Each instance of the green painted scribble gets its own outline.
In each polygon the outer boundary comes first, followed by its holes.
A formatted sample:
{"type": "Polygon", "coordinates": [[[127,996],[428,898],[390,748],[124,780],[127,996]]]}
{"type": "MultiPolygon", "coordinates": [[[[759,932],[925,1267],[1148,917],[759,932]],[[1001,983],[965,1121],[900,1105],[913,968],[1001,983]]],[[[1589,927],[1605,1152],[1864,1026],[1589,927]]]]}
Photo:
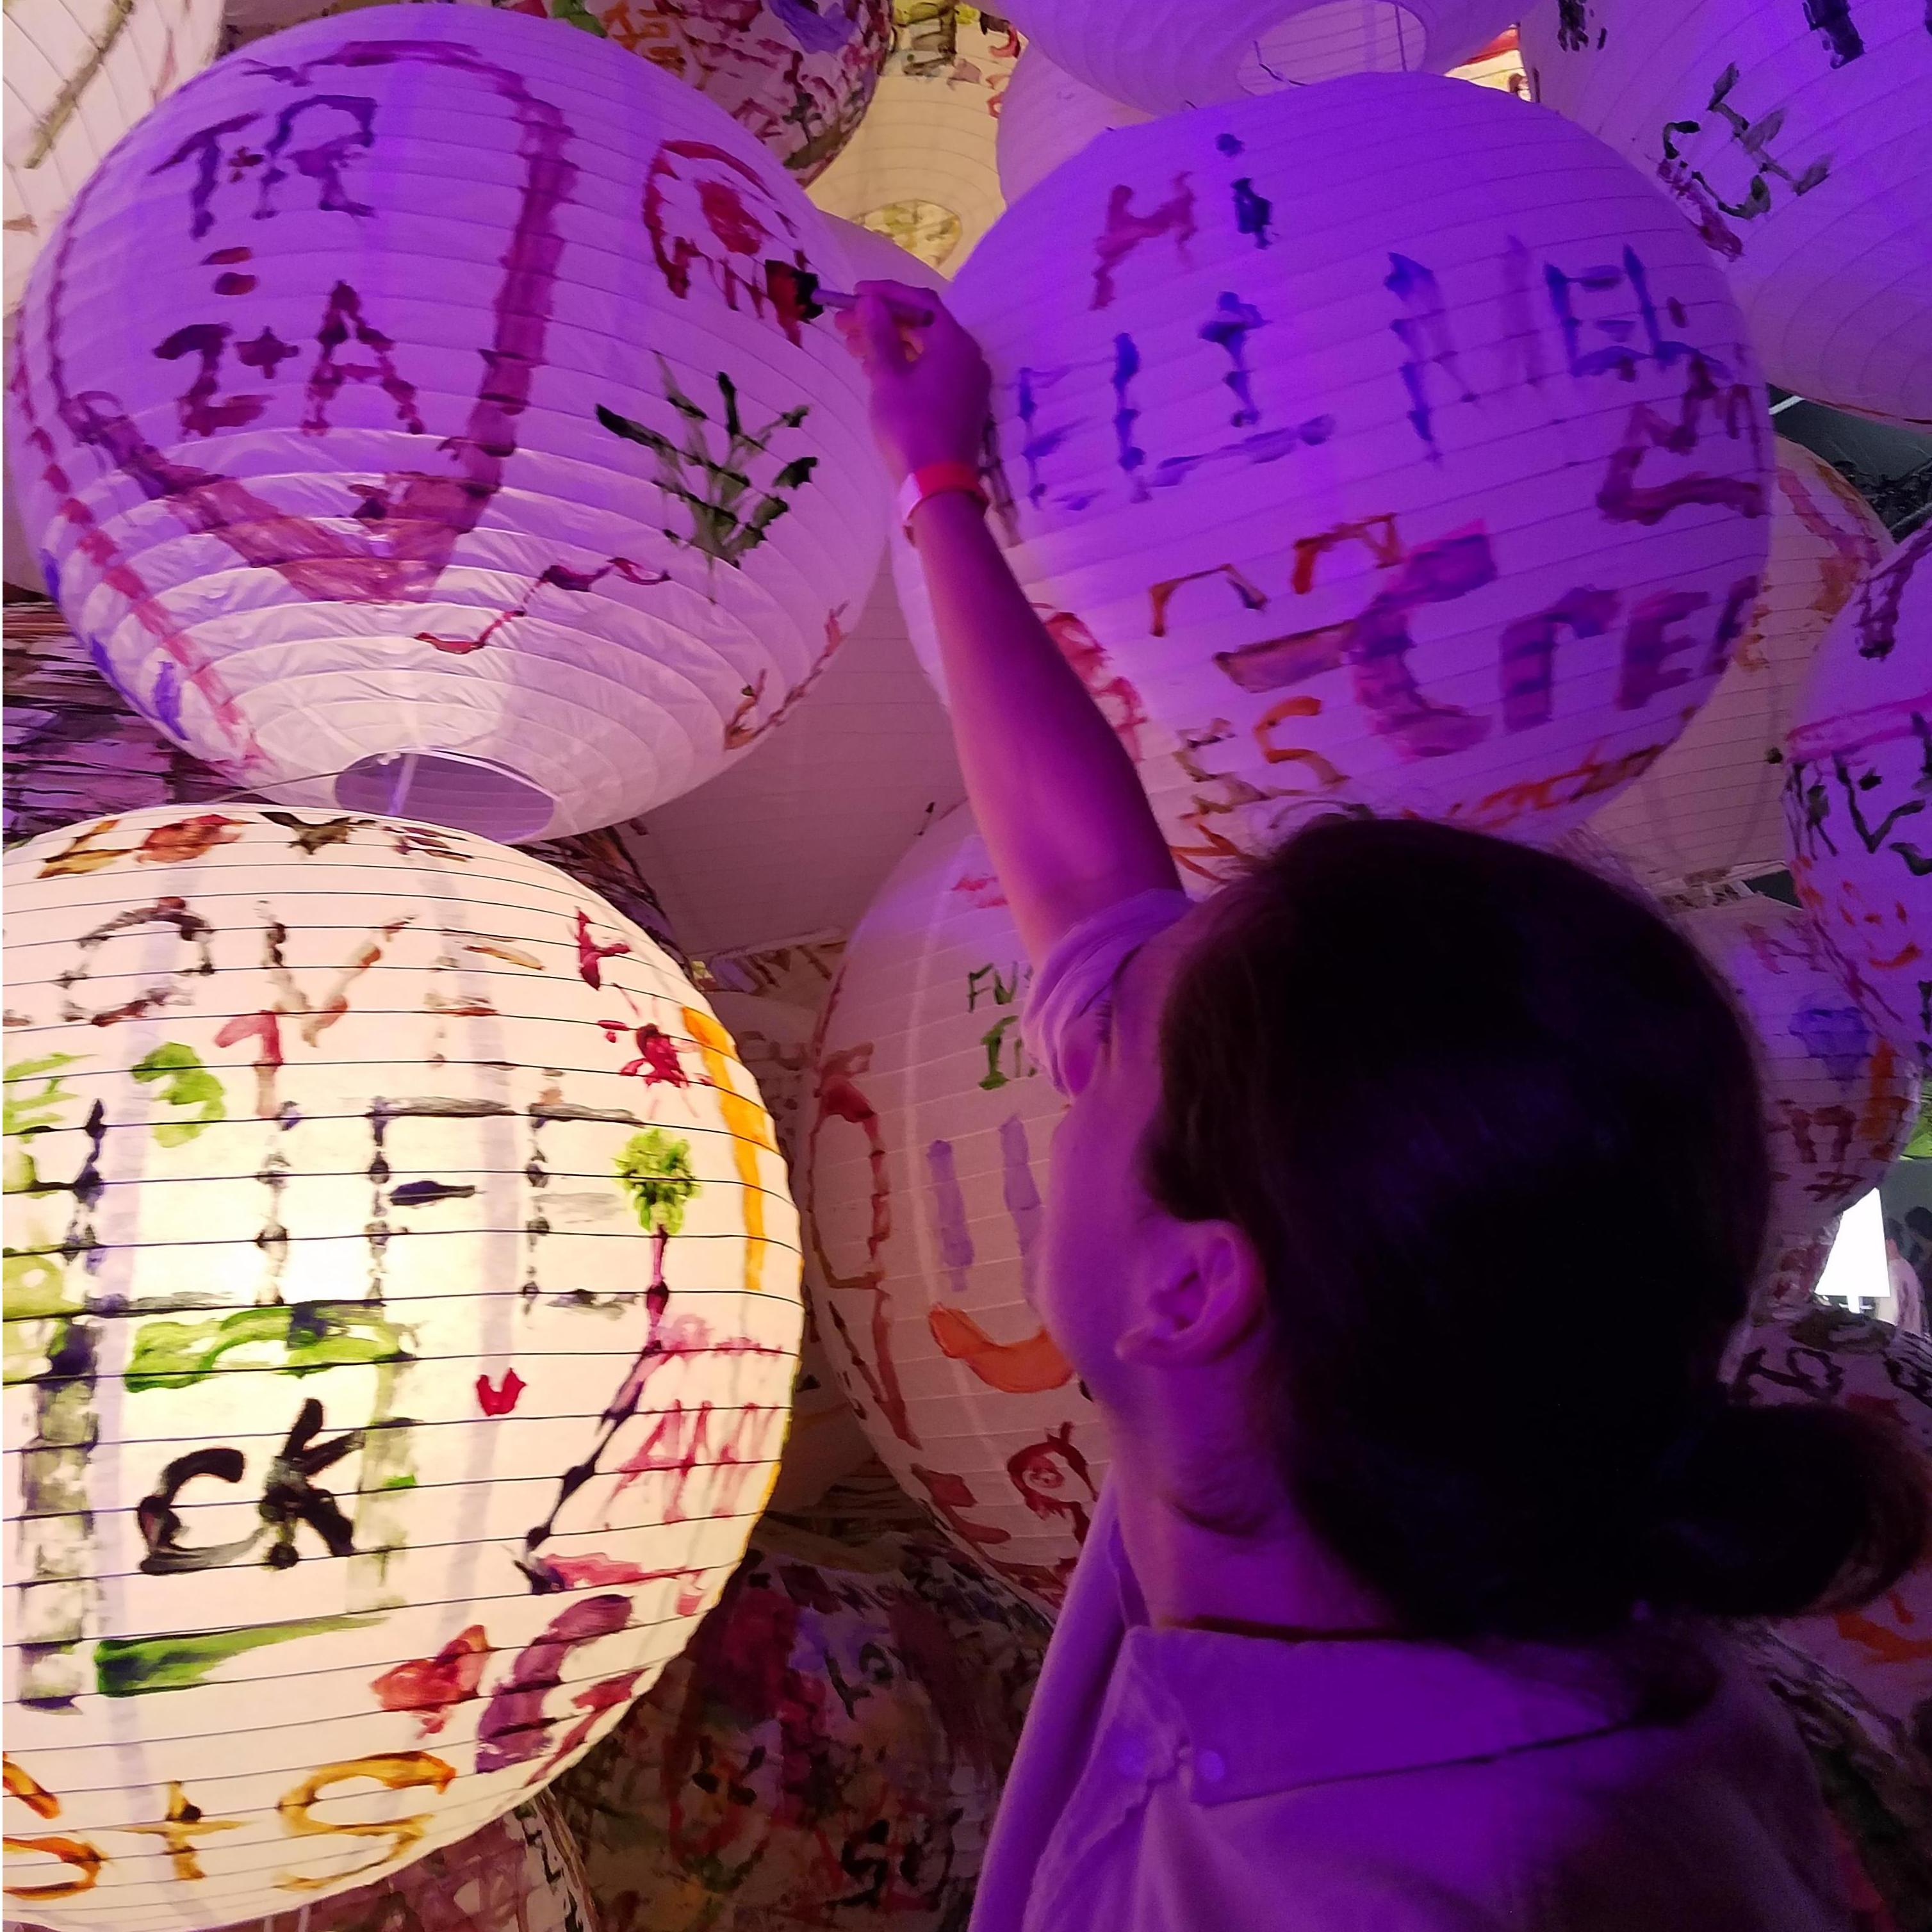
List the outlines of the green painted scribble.
{"type": "MultiPolygon", "coordinates": [[[[61,1240],[16,1211],[9,1215],[9,1232],[28,1237],[23,1242],[8,1244],[0,1259],[0,1309],[8,1322],[4,1376],[8,1383],[33,1380],[44,1371],[45,1335],[16,1324],[77,1314],[83,1304],[68,1292],[65,1253],[61,1240]]],[[[0,1159],[0,1191],[9,1195],[41,1196],[66,1191],[60,1184],[42,1182],[30,1144],[37,1137],[58,1129],[64,1110],[82,1098],[63,1083],[62,1072],[86,1056],[56,1053],[10,1064],[4,1070],[4,1101],[0,1101],[0,1130],[5,1136],[4,1159],[0,1159]]]]}
{"type": "Polygon", "coordinates": [[[686,1204],[700,1190],[691,1164],[689,1143],[652,1127],[632,1136],[618,1154],[615,1164],[616,1176],[630,1193],[641,1226],[647,1231],[667,1238],[682,1232],[686,1204]]]}
{"type": "Polygon", "coordinates": [[[101,1640],[94,1652],[98,1692],[105,1696],[127,1697],[194,1687],[220,1664],[254,1649],[288,1640],[364,1628],[384,1620],[380,1613],[343,1613],[250,1627],[166,1636],[101,1640]]]}
{"type": "Polygon", "coordinates": [[[188,1388],[218,1372],[223,1357],[234,1350],[260,1345],[282,1348],[285,1357],[274,1367],[297,1377],[338,1366],[392,1364],[407,1359],[401,1330],[378,1310],[362,1304],[344,1302],[254,1306],[199,1320],[155,1320],[146,1322],[137,1334],[124,1382],[130,1392],[188,1388]]]}
{"type": "Polygon", "coordinates": [[[194,1140],[209,1126],[226,1118],[224,1088],[191,1047],[181,1042],[165,1042],[146,1055],[130,1070],[134,1079],[144,1084],[164,1082],[158,1096],[166,1106],[200,1110],[196,1118],[154,1124],[151,1129],[157,1144],[164,1148],[176,1148],[194,1140]]]}
{"type": "Polygon", "coordinates": [[[784,494],[798,490],[809,479],[818,460],[814,456],[798,457],[776,470],[764,493],[754,504],[748,500],[754,486],[748,467],[752,457],[765,454],[776,431],[799,428],[808,413],[808,404],[783,412],[755,433],[746,430],[740,413],[738,392],[730,376],[719,371],[715,379],[722,404],[725,446],[722,456],[712,455],[709,432],[713,420],[703,407],[679,388],[668,363],[659,356],[665,398],[685,422],[682,443],[600,404],[596,418],[608,431],[650,449],[658,458],[657,487],[685,506],[692,522],[689,536],[666,530],[671,542],[689,544],[712,560],[739,568],[741,556],[764,542],[771,525],[790,508],[784,494]]]}
{"type": "Polygon", "coordinates": [[[395,1490],[413,1488],[417,1486],[418,1478],[412,1474],[406,1472],[386,1478],[380,1486],[383,1490],[395,1490]]]}
{"type": "Polygon", "coordinates": [[[58,1127],[62,1110],[80,1102],[80,1096],[62,1084],[62,1071],[86,1057],[58,1052],[8,1065],[0,1076],[0,1132],[7,1140],[0,1190],[9,1193],[43,1192],[28,1142],[58,1127]],[[37,1091],[24,1091],[25,1082],[40,1082],[37,1091]]]}

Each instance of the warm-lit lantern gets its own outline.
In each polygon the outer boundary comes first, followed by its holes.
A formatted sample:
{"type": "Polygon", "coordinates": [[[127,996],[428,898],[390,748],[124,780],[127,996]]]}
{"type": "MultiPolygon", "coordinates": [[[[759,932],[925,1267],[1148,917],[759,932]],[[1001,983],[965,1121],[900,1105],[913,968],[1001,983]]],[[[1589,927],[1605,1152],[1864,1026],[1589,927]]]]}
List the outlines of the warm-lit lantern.
{"type": "MultiPolygon", "coordinates": [[[[1715,686],[1757,593],[1767,550],[1772,443],[1752,355],[1721,275],[1666,202],[1617,156],[1559,117],[1489,89],[1414,75],[1364,76],[1114,131],[1066,164],[1010,210],[955,284],[955,309],[987,346],[995,373],[997,521],[1021,580],[1134,751],[1172,846],[1194,877],[1220,878],[1312,807],[1354,801],[1545,840],[1578,823],[1648,767],[1715,686]]],[[[914,560],[902,543],[894,558],[919,640],[914,560]]]]}
{"type": "Polygon", "coordinates": [[[1006,201],[1015,201],[1065,160],[1104,133],[1118,127],[1135,124],[1148,118],[1144,110],[1109,98],[1057,67],[1037,46],[1029,47],[1016,64],[1000,104],[997,147],[1000,188],[1006,201]]]}
{"type": "Polygon", "coordinates": [[[854,933],[820,1029],[814,1096],[799,1172],[809,1286],[819,1330],[876,1448],[894,1474],[964,1548],[1040,1603],[1057,1603],[1086,1532],[1106,1459],[1099,1417],[1026,1299],[1040,1258],[1048,1142],[1064,1103],[1024,1051],[1018,1022],[1030,971],[983,846],[963,807],[916,842],[854,933]]]}
{"type": "Polygon", "coordinates": [[[10,314],[20,297],[34,258],[86,180],[120,139],[149,109],[214,59],[222,26],[222,0],[33,0],[5,8],[3,50],[5,153],[4,307],[10,314]]]}
{"type": "Polygon", "coordinates": [[[800,1324],[796,1218],[766,1114],[724,1030],[666,954],[597,898],[527,856],[424,823],[224,805],[107,817],[29,840],[7,857],[7,1498],[12,1590],[6,1680],[10,1907],[55,1928],[212,1926],[362,1885],[520,1803],[608,1727],[682,1644],[739,1560],[778,1456],[800,1324]]]}
{"type": "Polygon", "coordinates": [[[1522,59],[1517,28],[1512,25],[1466,60],[1448,70],[1450,77],[1464,80],[1521,98],[1528,94],[1528,77],[1522,59]]]}
{"type": "Polygon", "coordinates": [[[1020,40],[1005,23],[950,5],[912,8],[858,132],[811,190],[818,206],[883,234],[932,266],[954,273],[1002,212],[1004,204],[995,152],[1000,99],[1022,47],[1020,40]]]}
{"type": "Polygon", "coordinates": [[[235,1928],[233,1932],[584,1932],[597,1924],[574,1834],[559,1816],[550,1795],[545,1794],[454,1844],[435,1850],[375,1884],[335,1896],[319,1906],[288,1905],[272,1916],[235,1928]]]}
{"type": "Polygon", "coordinates": [[[898,1530],[838,1539],[766,1520],[746,1562],[687,1652],[630,1712],[610,1743],[571,1772],[558,1793],[560,1810],[580,1838],[602,1932],[803,1932],[808,1928],[890,1926],[894,1932],[944,1932],[964,1926],[998,1798],[1046,1648],[1042,1621],[1001,1586],[931,1538],[898,1530]]]}
{"type": "Polygon", "coordinates": [[[1932,766],[1932,526],[1918,531],[1868,574],[1835,620],[1814,658],[1786,743],[1786,817],[1792,870],[1798,892],[1874,1021],[1898,1050],[1932,1068],[1932,801],[1927,794],[1932,766]]]}
{"type": "Polygon", "coordinates": [[[1800,908],[1748,893],[1732,902],[1682,912],[1679,922],[1731,989],[1757,1041],[1774,1185],[1767,1254],[1774,1267],[1788,1268],[1825,1224],[1877,1184],[1903,1150],[1915,1117],[1919,1084],[1916,1071],[1876,1029],[1841,979],[1811,917],[1800,908]]]}
{"type": "Polygon", "coordinates": [[[1770,525],[1770,552],[1762,591],[1715,692],[1653,768],[1592,819],[1590,830],[1618,849],[1643,878],[1655,884],[1775,866],[1784,853],[1784,740],[1798,694],[1828,624],[1864,574],[1892,546],[1883,526],[1858,493],[1827,462],[1796,444],[1779,441],[1770,525]]]}
{"type": "Polygon", "coordinates": [[[1534,94],[1622,151],[1667,190],[1736,287],[1767,376],[1809,398],[1897,420],[1932,423],[1932,152],[1924,104],[1932,94],[1932,46],[1921,0],[1866,0],[1786,8],[1748,0],[1541,0],[1522,18],[1522,44],[1534,94]]]}
{"type": "Polygon", "coordinates": [[[854,282],[884,278],[941,292],[948,286],[946,278],[908,245],[902,245],[886,234],[838,216],[826,216],[827,223],[838,237],[854,282]]]}
{"type": "Polygon", "coordinates": [[[1108,97],[1160,115],[1364,72],[1445,71],[1487,47],[1516,19],[1521,0],[1012,0],[1006,10],[1030,41],[1036,40],[1055,63],[1108,97]]]}
{"type": "MultiPolygon", "coordinates": [[[[630,50],[708,95],[804,181],[814,178],[841,148],[858,124],[893,40],[892,0],[830,0],[824,5],[796,0],[735,0],[726,7],[692,8],[676,0],[479,0],[518,13],[553,19],[630,50]]],[[[380,0],[230,0],[229,15],[243,42],[318,16],[340,16],[380,0]]]]}
{"type": "Polygon", "coordinates": [[[848,266],[811,206],[768,152],[697,92],[592,35],[482,8],[386,7],[290,29],[262,56],[222,61],[141,124],[79,195],[21,305],[10,393],[14,477],[60,603],[118,688],[172,739],[284,802],[424,817],[514,841],[606,825],[688,788],[721,767],[812,674],[836,630],[827,620],[872,583],[884,494],[856,367],[826,317],[807,312],[815,273],[843,280],[848,266]]]}

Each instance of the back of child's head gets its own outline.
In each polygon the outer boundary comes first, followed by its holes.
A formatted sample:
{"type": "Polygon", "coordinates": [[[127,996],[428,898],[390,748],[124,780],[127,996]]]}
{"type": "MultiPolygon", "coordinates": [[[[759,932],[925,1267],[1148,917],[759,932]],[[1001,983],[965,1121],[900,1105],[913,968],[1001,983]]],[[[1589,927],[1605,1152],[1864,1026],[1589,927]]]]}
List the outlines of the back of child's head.
{"type": "Polygon", "coordinates": [[[1560,857],[1430,823],[1330,818],[1306,830],[1226,894],[1209,931],[1178,970],[1162,1018],[1162,1101],[1144,1149],[1145,1184],[1167,1212],[1240,1225],[1262,1257],[1272,1309],[1270,1373],[1256,1398],[1298,1506],[1313,1529],[1420,1635],[1574,1639],[1616,1630],[1637,1610],[1776,1616],[1874,1595],[1912,1562],[1925,1538],[1924,1474],[1911,1450],[1863,1416],[1812,1405],[1745,1409],[1724,1400],[1718,1369],[1761,1262],[1770,1193],[1769,1160],[1751,1044],[1726,994],[1691,944],[1636,897],[1560,857]]]}

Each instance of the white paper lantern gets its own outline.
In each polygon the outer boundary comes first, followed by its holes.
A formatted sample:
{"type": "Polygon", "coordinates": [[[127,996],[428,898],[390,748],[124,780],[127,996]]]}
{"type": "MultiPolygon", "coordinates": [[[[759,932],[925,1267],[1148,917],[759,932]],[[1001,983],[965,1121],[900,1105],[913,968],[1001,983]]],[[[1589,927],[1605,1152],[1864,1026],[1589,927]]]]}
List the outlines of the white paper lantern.
{"type": "Polygon", "coordinates": [[[1149,117],[1142,110],[1111,99],[1054,65],[1038,46],[1030,46],[1018,62],[1001,102],[996,152],[1001,191],[1008,202],[1016,200],[1070,157],[1082,151],[1101,134],[1118,127],[1138,124],[1149,117]]]}
{"type": "Polygon", "coordinates": [[[4,309],[10,315],[20,298],[35,256],[87,178],[120,139],[148,110],[214,58],[222,22],[221,0],[28,0],[6,8],[0,65],[4,74],[4,309]]]}
{"type": "Polygon", "coordinates": [[[740,1558],[777,1462],[800,1326],[795,1218],[765,1110],[704,999],[644,932],[548,866],[464,834],[418,823],[227,806],[141,812],[40,836],[8,855],[6,1505],[15,1582],[5,1682],[12,1907],[53,1928],[206,1927],[339,1892],[475,1830],[571,1762],[676,1654],[740,1558]]]}
{"type": "Polygon", "coordinates": [[[811,189],[819,208],[877,232],[947,274],[956,273],[1004,207],[997,160],[997,128],[1000,100],[1022,48],[1019,38],[1002,22],[989,30],[983,17],[947,5],[904,25],[857,134],[811,189]]]}
{"type": "MultiPolygon", "coordinates": [[[[820,173],[856,129],[892,42],[892,0],[830,0],[824,5],[785,0],[738,0],[727,6],[694,8],[676,0],[470,0],[565,23],[634,52],[710,97],[804,181],[820,173]]],[[[311,18],[340,16],[386,0],[229,0],[229,18],[242,44],[311,18]]]]}
{"type": "Polygon", "coordinates": [[[1932,46],[1921,0],[1869,0],[1785,9],[1748,0],[1640,0],[1616,8],[1594,0],[1541,0],[1522,21],[1522,46],[1534,96],[1600,136],[1662,184],[1730,276],[1768,378],[1811,399],[1901,422],[1932,422],[1932,46]]]}
{"type": "Polygon", "coordinates": [[[847,266],[807,202],[765,151],[698,94],[592,35],[479,8],[387,8],[290,29],[266,58],[225,60],[146,122],[85,189],[22,303],[10,395],[15,479],[62,606],[129,700],[170,736],[249,786],[292,803],[399,810],[517,840],[614,823],[713,773],[808,677],[829,649],[828,616],[871,584],[884,494],[856,367],[826,320],[803,316],[810,272],[842,280],[847,266]]]}
{"type": "Polygon", "coordinates": [[[1592,820],[1592,830],[1620,851],[1641,876],[1654,884],[1775,867],[1784,847],[1783,743],[1797,694],[1829,622],[1865,574],[1892,548],[1890,536],[1863,499],[1828,463],[1799,446],[1780,440],[1770,523],[1770,552],[1762,592],[1715,692],[1677,740],[1636,783],[1592,820]]]}
{"type": "Polygon", "coordinates": [[[1786,744],[1786,813],[1792,877],[1844,974],[1881,1030],[1900,1052],[1932,1068],[1932,526],[1916,533],[1868,575],[1834,622],[1815,656],[1786,744]]]}
{"type": "Polygon", "coordinates": [[[1449,77],[1463,80],[1520,98],[1528,98],[1529,89],[1527,74],[1522,60],[1518,29],[1512,25],[1468,58],[1449,68],[1449,77]]]}
{"type": "Polygon", "coordinates": [[[1812,919],[1801,909],[1753,894],[1739,900],[1679,914],[1680,923],[1731,988],[1757,1040],[1774,1184],[1768,1252],[1777,1268],[1788,1270],[1801,1248],[1846,1207],[1870,1191],[1897,1160],[1912,1130],[1919,1087],[1916,1070],[1879,1034],[1841,979],[1812,919]]]}
{"type": "MultiPolygon", "coordinates": [[[[987,346],[994,368],[1002,526],[1015,568],[1129,736],[1172,844],[1195,877],[1221,878],[1310,808],[1352,800],[1544,840],[1578,823],[1660,756],[1715,684],[1756,592],[1766,552],[1772,442],[1754,364],[1721,277],[1662,198],[1607,150],[1557,117],[1490,90],[1420,76],[1364,76],[1117,131],[1064,166],[1010,212],[955,286],[955,309],[987,346]]],[[[916,561],[900,544],[894,560],[916,640],[916,561]]]]}
{"type": "Polygon", "coordinates": [[[854,933],[822,1026],[813,1110],[800,1168],[809,1288],[819,1330],[876,1449],[904,1488],[968,1550],[1039,1603],[1057,1604],[1085,1534],[1107,1456],[1099,1417],[1024,1298],[1040,1258],[1048,1142],[1064,1103],[1023,1051],[1018,1024],[1030,970],[982,844],[964,807],[918,839],[854,933]]]}
{"type": "Polygon", "coordinates": [[[1474,56],[1514,22],[1520,0],[1020,0],[1006,9],[1022,33],[1063,68],[1106,96],[1160,115],[1366,72],[1444,71],[1474,56]]]}

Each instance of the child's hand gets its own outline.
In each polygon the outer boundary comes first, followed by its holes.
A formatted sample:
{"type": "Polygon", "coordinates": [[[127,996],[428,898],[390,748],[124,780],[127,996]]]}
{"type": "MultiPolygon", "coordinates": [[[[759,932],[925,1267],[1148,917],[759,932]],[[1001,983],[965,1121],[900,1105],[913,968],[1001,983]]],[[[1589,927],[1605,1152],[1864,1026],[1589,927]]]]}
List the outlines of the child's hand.
{"type": "Polygon", "coordinates": [[[889,281],[866,280],[857,284],[855,307],[836,317],[841,334],[866,369],[872,385],[871,424],[884,460],[896,482],[928,465],[952,460],[979,467],[990,394],[990,372],[978,345],[929,290],[889,281]],[[932,320],[923,325],[903,324],[894,317],[892,307],[930,313],[932,320]]]}

